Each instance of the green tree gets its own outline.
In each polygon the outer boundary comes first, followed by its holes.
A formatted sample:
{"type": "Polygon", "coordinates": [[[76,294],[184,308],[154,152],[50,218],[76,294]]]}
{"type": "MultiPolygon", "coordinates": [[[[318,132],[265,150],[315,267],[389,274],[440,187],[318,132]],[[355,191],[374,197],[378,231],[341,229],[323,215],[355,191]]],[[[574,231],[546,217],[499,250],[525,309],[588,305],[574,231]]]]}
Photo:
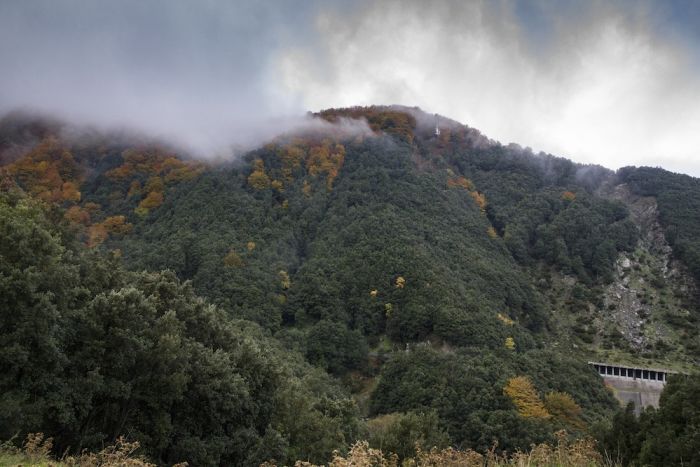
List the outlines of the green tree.
{"type": "Polygon", "coordinates": [[[308,331],[306,346],[306,354],[309,361],[336,375],[341,374],[353,369],[363,369],[367,366],[368,347],[361,333],[355,330],[350,330],[342,324],[326,320],[322,320],[315,325],[308,331]]]}
{"type": "Polygon", "coordinates": [[[653,421],[645,431],[645,440],[641,448],[640,461],[643,465],[700,465],[700,436],[697,431],[700,426],[700,375],[675,375],[670,378],[661,395],[659,409],[652,417],[653,421]]]}
{"type": "Polygon", "coordinates": [[[442,426],[439,417],[435,411],[421,412],[393,413],[375,417],[368,422],[369,436],[369,442],[372,447],[380,449],[386,453],[395,453],[402,459],[415,456],[417,445],[427,451],[434,447],[441,449],[450,445],[450,437],[442,426]]]}

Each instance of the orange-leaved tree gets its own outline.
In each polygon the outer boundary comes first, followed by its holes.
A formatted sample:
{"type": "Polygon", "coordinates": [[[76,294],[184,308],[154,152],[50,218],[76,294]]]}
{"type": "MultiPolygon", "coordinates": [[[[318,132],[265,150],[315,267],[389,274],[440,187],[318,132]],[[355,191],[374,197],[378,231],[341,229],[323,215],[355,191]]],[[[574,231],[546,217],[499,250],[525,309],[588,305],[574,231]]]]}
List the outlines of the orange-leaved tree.
{"type": "Polygon", "coordinates": [[[447,183],[448,187],[452,188],[453,187],[460,187],[465,189],[471,191],[475,190],[475,187],[472,181],[462,176],[452,177],[448,178],[447,183]]]}
{"type": "Polygon", "coordinates": [[[576,199],[576,194],[570,191],[566,191],[562,194],[561,198],[566,201],[572,201],[576,199]]]}
{"type": "Polygon", "coordinates": [[[563,392],[548,392],[544,398],[544,404],[547,410],[555,420],[559,422],[565,427],[577,429],[584,429],[585,425],[581,417],[582,410],[570,394],[563,392]]]}

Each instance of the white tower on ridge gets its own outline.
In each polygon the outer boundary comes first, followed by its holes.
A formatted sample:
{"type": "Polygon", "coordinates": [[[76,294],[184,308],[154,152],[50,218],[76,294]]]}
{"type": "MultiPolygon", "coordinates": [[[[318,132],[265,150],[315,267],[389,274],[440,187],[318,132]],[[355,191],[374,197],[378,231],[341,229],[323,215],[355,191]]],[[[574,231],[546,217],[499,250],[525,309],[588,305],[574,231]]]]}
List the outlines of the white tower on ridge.
{"type": "Polygon", "coordinates": [[[440,136],[440,130],[438,124],[438,114],[435,114],[435,136],[438,137],[440,136]]]}

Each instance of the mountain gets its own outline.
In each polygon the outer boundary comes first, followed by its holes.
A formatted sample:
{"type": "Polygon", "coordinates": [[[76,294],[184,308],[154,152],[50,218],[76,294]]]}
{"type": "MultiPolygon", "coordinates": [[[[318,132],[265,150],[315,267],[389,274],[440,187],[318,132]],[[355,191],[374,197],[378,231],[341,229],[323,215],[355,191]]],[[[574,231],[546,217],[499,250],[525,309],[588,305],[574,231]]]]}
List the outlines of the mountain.
{"type": "Polygon", "coordinates": [[[13,343],[2,359],[3,440],[18,432],[47,431],[61,449],[94,448],[127,432],[139,437],[150,457],[164,463],[187,460],[194,465],[255,465],[266,459],[327,461],[332,452],[362,438],[400,451],[416,442],[486,451],[494,445],[508,452],[552,439],[557,428],[581,436],[611,417],[617,404],[587,360],[599,360],[692,372],[700,362],[699,304],[700,254],[700,180],[654,168],[623,168],[616,172],[490,140],[475,129],[416,108],[376,106],[325,110],[313,116],[333,124],[282,136],[232,162],[203,162],[156,141],[71,128],[67,123],[15,114],[0,120],[3,269],[3,309],[3,341],[13,343]]]}

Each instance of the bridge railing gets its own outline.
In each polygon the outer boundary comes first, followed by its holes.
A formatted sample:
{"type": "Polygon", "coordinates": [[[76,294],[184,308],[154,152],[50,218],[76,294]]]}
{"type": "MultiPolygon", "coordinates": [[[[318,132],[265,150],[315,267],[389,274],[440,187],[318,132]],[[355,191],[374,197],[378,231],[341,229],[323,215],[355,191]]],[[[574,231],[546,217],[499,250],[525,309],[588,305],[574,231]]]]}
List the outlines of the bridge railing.
{"type": "Polygon", "coordinates": [[[606,363],[594,362],[588,362],[602,377],[614,377],[645,380],[650,381],[657,381],[665,383],[667,381],[668,375],[676,373],[669,370],[661,369],[639,368],[640,367],[625,366],[606,363]]]}

